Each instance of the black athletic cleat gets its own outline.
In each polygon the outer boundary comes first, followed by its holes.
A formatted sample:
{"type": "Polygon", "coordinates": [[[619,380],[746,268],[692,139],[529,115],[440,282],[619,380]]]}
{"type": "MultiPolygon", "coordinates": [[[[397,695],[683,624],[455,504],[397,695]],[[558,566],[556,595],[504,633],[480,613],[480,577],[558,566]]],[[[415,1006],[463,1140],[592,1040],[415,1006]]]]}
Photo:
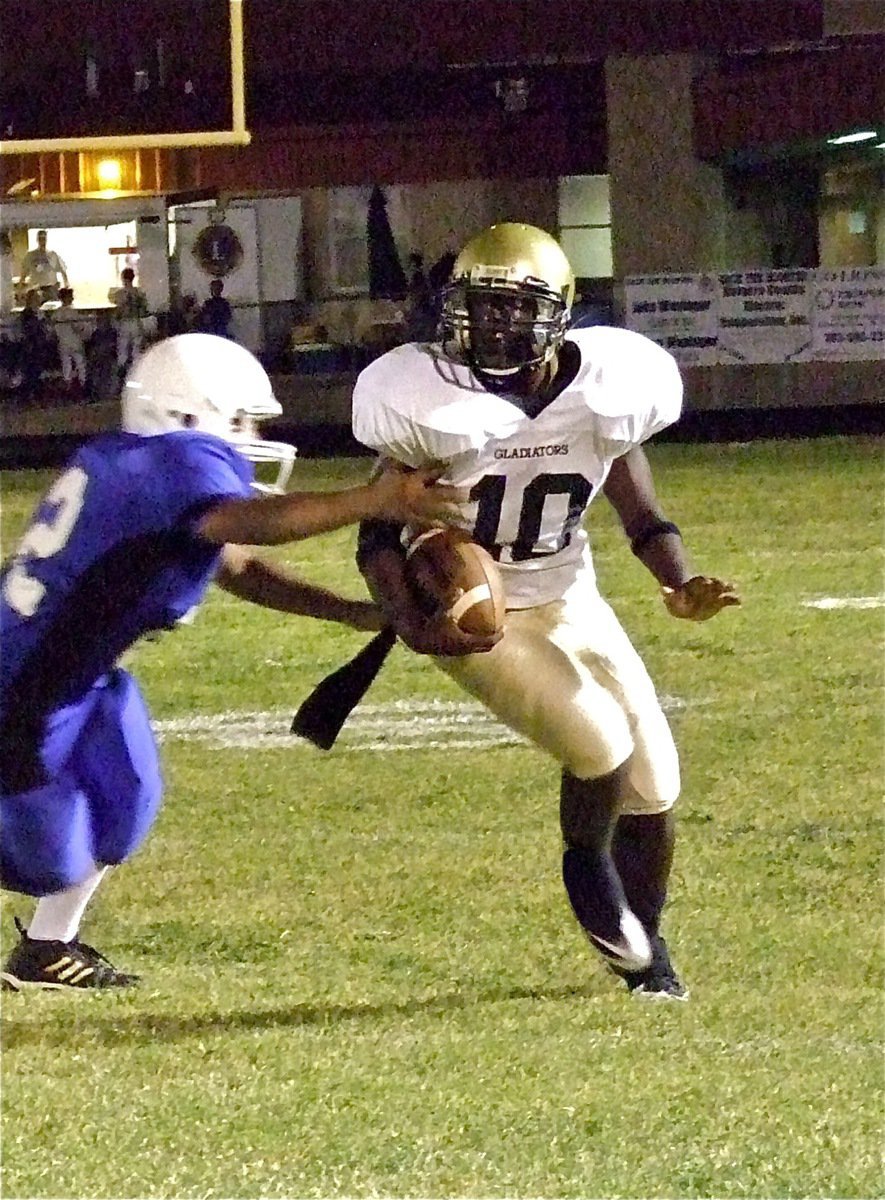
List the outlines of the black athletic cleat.
{"type": "Polygon", "coordinates": [[[0,973],[3,990],[23,991],[29,989],[54,990],[77,990],[134,987],[140,976],[118,972],[103,954],[76,938],[70,942],[50,941],[29,938],[21,922],[16,918],[16,926],[21,936],[19,942],[10,955],[0,973]]]}
{"type": "Polygon", "coordinates": [[[641,997],[656,1000],[688,1001],[689,992],[677,975],[670,960],[668,950],[664,939],[658,935],[653,935],[650,939],[652,950],[652,962],[645,970],[627,971],[612,966],[612,970],[623,979],[632,993],[641,997]]]}
{"type": "Polygon", "coordinates": [[[639,920],[628,906],[621,883],[610,857],[606,854],[593,854],[574,848],[568,848],[563,855],[563,879],[570,902],[588,940],[609,965],[620,970],[638,971],[648,968],[652,960],[652,953],[648,938],[639,920]]]}

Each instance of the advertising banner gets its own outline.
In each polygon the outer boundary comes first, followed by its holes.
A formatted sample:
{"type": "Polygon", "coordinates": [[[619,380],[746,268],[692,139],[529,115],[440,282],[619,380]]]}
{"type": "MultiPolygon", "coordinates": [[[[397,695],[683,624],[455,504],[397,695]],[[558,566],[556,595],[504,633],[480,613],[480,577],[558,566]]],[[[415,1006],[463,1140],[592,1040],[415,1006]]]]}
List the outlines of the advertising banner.
{"type": "Polygon", "coordinates": [[[885,268],[876,267],[820,269],[815,272],[812,302],[812,357],[821,360],[842,360],[885,359],[885,268]]]}
{"type": "Polygon", "coordinates": [[[811,347],[810,301],[809,296],[811,271],[804,269],[759,269],[719,274],[718,280],[720,289],[719,305],[718,361],[722,363],[778,363],[808,359],[811,347]]]}
{"type": "Polygon", "coordinates": [[[625,322],[628,328],[641,332],[669,350],[681,365],[788,363],[817,360],[850,361],[885,359],[885,266],[829,269],[751,269],[713,274],[638,276],[625,278],[625,322]]]}
{"type": "Polygon", "coordinates": [[[626,326],[644,334],[671,352],[679,363],[689,365],[709,365],[718,362],[718,285],[715,275],[672,275],[626,277],[625,285],[626,326]]]}

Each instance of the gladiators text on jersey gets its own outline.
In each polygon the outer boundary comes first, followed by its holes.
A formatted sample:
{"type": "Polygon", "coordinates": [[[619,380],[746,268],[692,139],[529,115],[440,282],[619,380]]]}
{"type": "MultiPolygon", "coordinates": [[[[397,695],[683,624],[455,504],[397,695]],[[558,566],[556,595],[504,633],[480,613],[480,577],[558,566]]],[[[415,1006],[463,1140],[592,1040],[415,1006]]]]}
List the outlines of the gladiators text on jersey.
{"type": "Polygon", "coordinates": [[[564,455],[569,454],[569,444],[552,444],[530,447],[501,448],[494,452],[494,458],[503,460],[522,459],[530,459],[564,455]]]}

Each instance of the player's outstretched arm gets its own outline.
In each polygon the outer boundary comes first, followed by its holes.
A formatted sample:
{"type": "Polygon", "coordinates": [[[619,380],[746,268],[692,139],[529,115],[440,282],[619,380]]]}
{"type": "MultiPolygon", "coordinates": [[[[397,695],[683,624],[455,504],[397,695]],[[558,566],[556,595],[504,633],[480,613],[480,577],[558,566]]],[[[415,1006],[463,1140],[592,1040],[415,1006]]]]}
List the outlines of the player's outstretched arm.
{"type": "Polygon", "coordinates": [[[270,545],[299,540],[330,531],[367,519],[391,520],[406,523],[427,523],[452,521],[466,498],[465,490],[436,482],[443,468],[429,467],[410,472],[393,469],[383,471],[368,484],[343,491],[322,493],[294,492],[279,496],[266,496],[222,502],[202,517],[197,526],[199,535],[216,544],[270,545]]]}
{"type": "Polygon", "coordinates": [[[228,545],[224,549],[215,582],[225,590],[239,598],[276,611],[337,622],[361,631],[378,631],[385,625],[385,619],[381,610],[375,603],[365,600],[353,600],[284,572],[274,564],[239,546],[228,545]]]}
{"type": "Polygon", "coordinates": [[[692,571],[678,527],[665,518],[657,498],[647,457],[641,447],[635,447],[612,464],[604,492],[618,514],[634,553],[655,577],[661,586],[664,603],[672,616],[698,621],[709,619],[724,608],[741,604],[734,585],[713,577],[696,574],[692,571]]]}

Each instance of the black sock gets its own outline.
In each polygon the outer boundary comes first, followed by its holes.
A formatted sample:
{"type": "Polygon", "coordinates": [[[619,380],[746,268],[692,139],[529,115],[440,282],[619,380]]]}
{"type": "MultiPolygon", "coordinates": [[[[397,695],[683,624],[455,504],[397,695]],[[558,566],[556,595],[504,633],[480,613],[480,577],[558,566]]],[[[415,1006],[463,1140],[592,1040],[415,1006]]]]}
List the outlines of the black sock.
{"type": "Polygon", "coordinates": [[[577,920],[585,929],[591,926],[590,914],[596,914],[595,899],[598,894],[598,885],[591,887],[589,882],[590,878],[606,877],[611,895],[620,901],[622,906],[626,905],[623,890],[613,863],[608,853],[594,853],[570,846],[563,852],[562,865],[563,880],[568,897],[577,920]]]}
{"type": "Polygon", "coordinates": [[[661,914],[666,900],[668,880],[672,863],[675,831],[672,813],[668,812],[645,815],[623,815],[618,819],[612,844],[612,855],[630,907],[650,935],[657,933],[661,914]]]}

